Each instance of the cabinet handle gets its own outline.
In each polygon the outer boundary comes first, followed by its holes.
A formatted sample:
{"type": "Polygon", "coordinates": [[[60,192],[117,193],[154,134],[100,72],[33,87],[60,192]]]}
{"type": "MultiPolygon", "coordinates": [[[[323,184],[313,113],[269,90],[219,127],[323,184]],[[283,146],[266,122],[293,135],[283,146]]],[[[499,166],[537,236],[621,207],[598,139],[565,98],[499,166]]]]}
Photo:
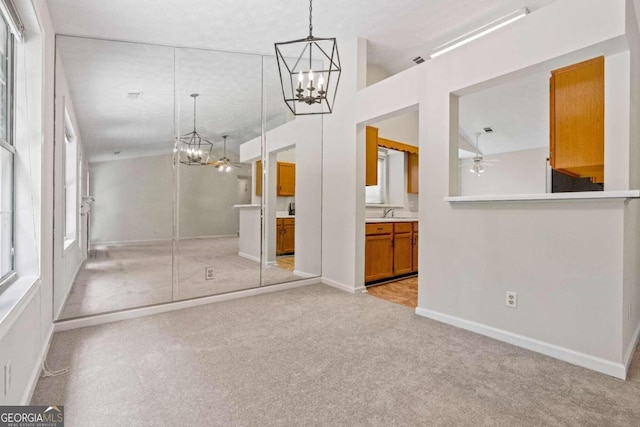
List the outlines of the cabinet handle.
{"type": "Polygon", "coordinates": [[[377,231],[381,231],[385,228],[382,227],[379,227],[378,226],[377,231]]]}

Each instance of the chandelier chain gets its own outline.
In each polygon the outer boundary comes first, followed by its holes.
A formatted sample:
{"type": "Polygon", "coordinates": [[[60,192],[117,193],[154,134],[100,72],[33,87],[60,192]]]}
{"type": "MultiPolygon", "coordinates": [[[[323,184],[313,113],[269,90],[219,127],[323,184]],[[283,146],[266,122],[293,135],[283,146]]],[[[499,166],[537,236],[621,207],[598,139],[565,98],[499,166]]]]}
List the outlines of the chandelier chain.
{"type": "Polygon", "coordinates": [[[313,12],[312,4],[312,0],[310,0],[309,3],[310,3],[309,10],[309,37],[312,37],[313,26],[312,23],[312,10],[313,12]]]}

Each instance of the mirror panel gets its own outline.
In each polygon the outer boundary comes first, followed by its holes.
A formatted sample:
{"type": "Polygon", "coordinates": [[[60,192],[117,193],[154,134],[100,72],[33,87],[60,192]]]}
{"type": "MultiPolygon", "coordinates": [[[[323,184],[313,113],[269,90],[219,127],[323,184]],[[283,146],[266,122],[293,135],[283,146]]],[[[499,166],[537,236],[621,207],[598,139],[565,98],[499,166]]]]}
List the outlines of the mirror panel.
{"type": "Polygon", "coordinates": [[[260,208],[236,207],[251,204],[252,163],[241,163],[239,157],[240,143],[261,137],[262,72],[261,56],[192,49],[176,49],[178,125],[180,137],[176,154],[178,169],[178,205],[177,284],[174,299],[185,299],[246,289],[260,286],[260,260],[258,250],[253,255],[240,250],[240,236],[252,246],[259,247],[260,208]],[[240,215],[251,215],[256,222],[252,230],[240,230],[240,215]],[[189,149],[199,151],[197,159],[189,153],[189,149]],[[194,99],[196,119],[194,124],[194,99]]]}
{"type": "Polygon", "coordinates": [[[293,116],[282,99],[277,63],[275,57],[264,56],[265,124],[267,131],[264,138],[263,161],[265,171],[263,261],[262,285],[266,285],[319,276],[321,272],[321,215],[322,193],[322,115],[293,116]]]}
{"type": "Polygon", "coordinates": [[[55,273],[54,312],[64,319],[172,301],[173,176],[172,153],[173,148],[174,48],[128,43],[60,36],[57,40],[56,101],[56,172],[56,199],[66,201],[55,210],[56,235],[55,254],[57,268],[55,273]]]}

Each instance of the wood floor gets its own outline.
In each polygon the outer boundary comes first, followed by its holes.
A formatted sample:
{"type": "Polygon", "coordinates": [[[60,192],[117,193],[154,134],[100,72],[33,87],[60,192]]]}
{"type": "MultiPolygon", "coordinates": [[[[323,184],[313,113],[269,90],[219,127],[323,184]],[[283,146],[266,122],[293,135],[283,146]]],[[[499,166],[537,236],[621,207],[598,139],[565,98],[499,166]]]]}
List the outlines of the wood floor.
{"type": "Polygon", "coordinates": [[[413,308],[417,307],[418,283],[418,276],[409,278],[381,285],[373,286],[367,288],[367,292],[371,295],[398,304],[413,308]]]}
{"type": "Polygon", "coordinates": [[[277,263],[279,267],[290,271],[294,271],[295,260],[295,256],[291,255],[293,256],[281,256],[276,259],[277,263]]]}

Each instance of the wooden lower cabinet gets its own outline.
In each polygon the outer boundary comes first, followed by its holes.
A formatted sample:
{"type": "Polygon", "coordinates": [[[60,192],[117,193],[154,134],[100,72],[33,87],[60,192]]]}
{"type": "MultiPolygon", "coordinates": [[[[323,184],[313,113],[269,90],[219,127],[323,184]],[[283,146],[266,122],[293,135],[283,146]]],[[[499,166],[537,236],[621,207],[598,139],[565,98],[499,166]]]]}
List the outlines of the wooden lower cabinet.
{"type": "Polygon", "coordinates": [[[417,245],[414,241],[413,222],[399,222],[397,223],[372,223],[366,224],[365,263],[365,282],[368,283],[411,273],[417,271],[417,254],[414,262],[414,250],[417,250],[417,245]]]}
{"type": "Polygon", "coordinates": [[[394,261],[394,265],[393,272],[395,276],[411,273],[413,271],[412,252],[413,247],[412,242],[412,223],[396,223],[394,226],[394,243],[393,247],[394,261]]]}
{"type": "Polygon", "coordinates": [[[380,280],[393,276],[393,224],[383,223],[371,223],[366,225],[365,258],[365,282],[380,280]]]}
{"type": "Polygon", "coordinates": [[[277,225],[276,230],[277,235],[276,244],[276,255],[282,255],[293,254],[295,251],[295,218],[278,218],[276,221],[277,225]]]}
{"type": "Polygon", "coordinates": [[[412,222],[412,233],[413,237],[412,241],[413,247],[412,256],[413,272],[417,272],[418,270],[418,246],[419,248],[418,241],[418,222],[414,222],[413,224],[412,222]]]}

